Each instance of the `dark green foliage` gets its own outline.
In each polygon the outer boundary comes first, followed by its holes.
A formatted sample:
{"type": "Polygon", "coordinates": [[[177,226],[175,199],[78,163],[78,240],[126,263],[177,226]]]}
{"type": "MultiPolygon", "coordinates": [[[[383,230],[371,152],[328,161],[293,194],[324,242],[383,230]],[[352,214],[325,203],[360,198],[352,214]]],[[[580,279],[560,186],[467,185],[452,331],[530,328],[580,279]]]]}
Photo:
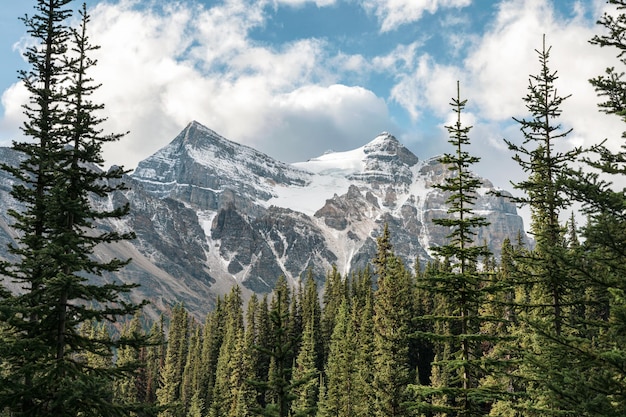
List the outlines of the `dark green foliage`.
{"type": "Polygon", "coordinates": [[[245,331],[244,340],[239,351],[238,359],[240,362],[241,370],[235,381],[240,385],[237,398],[237,406],[235,414],[238,417],[244,417],[254,415],[254,411],[258,406],[259,393],[256,389],[249,381],[256,379],[256,374],[259,368],[259,352],[256,347],[260,340],[259,313],[259,303],[256,295],[254,293],[249,301],[246,318],[246,322],[247,326],[245,331]]]}
{"type": "Polygon", "coordinates": [[[518,120],[525,138],[522,147],[508,142],[509,147],[515,154],[514,159],[529,175],[528,179],[513,185],[518,189],[522,190],[526,196],[517,200],[530,206],[532,217],[531,229],[534,235],[536,246],[526,259],[526,263],[533,266],[527,270],[530,274],[525,281],[531,286],[535,316],[553,327],[552,331],[557,335],[561,333],[567,311],[568,297],[574,288],[568,286],[573,282],[565,277],[566,272],[562,263],[565,256],[562,252],[564,231],[558,217],[570,204],[570,198],[565,192],[565,186],[569,173],[569,166],[573,164],[583,150],[578,148],[563,153],[556,150],[557,142],[564,139],[572,130],[563,131],[558,121],[561,111],[561,106],[566,97],[558,96],[554,83],[558,77],[548,66],[551,48],[546,48],[544,36],[543,48],[537,51],[540,64],[539,75],[531,76],[527,95],[524,99],[531,118],[518,120]]]}
{"type": "Polygon", "coordinates": [[[22,286],[24,293],[14,295],[6,294],[0,306],[8,334],[1,358],[11,366],[0,385],[0,406],[20,415],[115,415],[124,413],[125,407],[114,403],[112,394],[98,389],[104,380],[111,382],[129,372],[129,367],[93,366],[79,359],[87,354],[110,357],[114,348],[127,344],[142,344],[141,339],[113,339],[79,331],[85,323],[113,321],[136,312],[141,307],[125,301],[125,295],[135,286],[117,283],[94,284],[91,278],[119,270],[129,261],[114,258],[107,261],[100,261],[91,256],[95,246],[133,238],[132,233],[94,232],[97,221],[122,218],[128,211],[128,206],[103,209],[103,205],[91,203],[94,199],[105,198],[124,187],[120,180],[123,170],[100,171],[102,143],[119,139],[120,135],[104,136],[98,126],[103,121],[94,114],[104,106],[92,103],[90,97],[97,88],[87,74],[95,63],[88,56],[94,49],[85,33],[89,20],[84,6],[80,14],[82,21],[78,30],[72,30],[64,24],[71,15],[67,0],[39,0],[34,16],[23,18],[29,33],[38,43],[27,50],[26,57],[33,69],[19,73],[32,98],[25,108],[26,121],[22,131],[34,140],[16,144],[12,147],[26,156],[18,168],[2,167],[18,179],[11,195],[26,207],[23,212],[9,211],[14,220],[13,226],[21,235],[9,249],[19,260],[0,264],[0,273],[22,286]]]}
{"type": "MultiPolygon", "coordinates": [[[[542,50],[537,50],[540,66],[539,74],[530,77],[528,93],[524,100],[531,118],[518,120],[525,138],[522,147],[506,142],[515,154],[514,158],[528,174],[528,179],[514,185],[526,195],[518,201],[529,205],[532,215],[531,229],[535,238],[535,247],[531,250],[511,252],[514,256],[507,260],[507,278],[515,287],[514,302],[516,323],[510,328],[517,338],[516,350],[523,352],[518,356],[519,366],[516,374],[526,382],[517,385],[523,399],[518,405],[528,412],[539,412],[545,415],[559,415],[573,412],[566,397],[574,394],[563,382],[577,377],[576,354],[564,347],[577,338],[577,316],[584,304],[585,285],[572,263],[574,258],[567,242],[567,229],[561,225],[560,216],[570,205],[572,200],[568,190],[572,173],[571,167],[584,152],[579,147],[567,152],[557,152],[557,146],[572,130],[563,130],[558,121],[565,98],[558,95],[554,84],[558,77],[548,66],[551,48],[546,47],[544,35],[542,50]]],[[[574,238],[570,229],[570,242],[574,238]]]]}
{"type": "MultiPolygon", "coordinates": [[[[551,384],[552,395],[564,409],[570,411],[572,415],[598,415],[617,416],[626,413],[625,379],[626,375],[623,365],[626,360],[624,333],[626,323],[624,294],[626,289],[625,273],[626,219],[624,215],[626,204],[625,192],[611,183],[621,181],[626,173],[626,161],[625,146],[622,142],[619,151],[612,150],[602,144],[594,148],[592,154],[584,159],[586,168],[572,174],[572,178],[566,183],[569,198],[581,202],[583,212],[587,217],[587,224],[579,230],[582,237],[579,241],[574,239],[576,230],[570,229],[567,245],[567,265],[578,283],[578,297],[573,301],[575,313],[566,336],[558,339],[561,352],[569,353],[567,366],[579,377],[572,379],[566,372],[555,372],[549,376],[556,381],[551,384]]],[[[626,3],[622,0],[610,0],[616,12],[605,13],[598,22],[604,33],[594,37],[591,42],[601,47],[615,48],[619,65],[623,69],[608,68],[604,74],[589,80],[601,97],[606,100],[599,105],[602,112],[615,115],[625,122],[626,85],[623,79],[626,46],[623,35],[626,28],[626,3]]]]}
{"type": "Polygon", "coordinates": [[[486,383],[486,378],[496,372],[500,361],[486,359],[482,350],[502,337],[484,333],[485,326],[500,319],[488,313],[487,307],[491,297],[499,289],[494,284],[491,271],[478,270],[479,261],[489,259],[490,253],[485,245],[479,245],[474,242],[477,230],[489,224],[485,218],[474,214],[472,210],[481,181],[469,171],[470,166],[480,160],[467,152],[466,148],[470,143],[468,135],[471,128],[462,124],[461,116],[466,104],[457,88],[457,97],[452,99],[451,105],[457,116],[455,124],[447,127],[455,153],[444,155],[441,160],[453,174],[436,187],[447,193],[448,217],[432,220],[436,224],[450,229],[449,243],[431,250],[445,261],[429,266],[420,278],[417,293],[422,300],[417,334],[433,346],[434,358],[430,385],[414,385],[411,390],[417,398],[412,407],[420,411],[455,416],[473,416],[484,415],[495,401],[504,394],[505,388],[496,383],[486,383]],[[432,299],[432,304],[428,301],[429,295],[432,299]]]}
{"type": "Polygon", "coordinates": [[[410,381],[409,357],[408,353],[410,332],[410,325],[412,314],[412,276],[405,268],[399,257],[395,256],[392,250],[388,229],[385,225],[383,233],[378,239],[377,257],[373,260],[378,281],[378,289],[375,294],[373,323],[374,331],[374,349],[373,353],[374,367],[373,383],[375,396],[375,416],[404,416],[409,415],[405,403],[407,399],[406,388],[410,381]]]}
{"type": "Polygon", "coordinates": [[[240,288],[236,285],[225,300],[225,322],[224,337],[220,348],[215,377],[215,381],[209,415],[214,416],[225,416],[234,415],[237,409],[238,392],[248,375],[244,377],[241,373],[246,370],[242,363],[245,338],[244,335],[243,302],[240,288]]]}
{"type": "Polygon", "coordinates": [[[315,416],[317,411],[319,384],[319,378],[320,372],[317,367],[318,357],[316,350],[318,345],[319,335],[318,330],[316,333],[315,316],[311,316],[306,319],[299,353],[295,362],[295,366],[292,377],[292,384],[294,387],[294,399],[291,405],[292,415],[300,417],[309,416],[315,416]]]}
{"type": "Polygon", "coordinates": [[[172,311],[169,329],[169,334],[164,364],[161,374],[161,378],[160,385],[157,391],[157,400],[159,405],[163,407],[163,411],[159,412],[159,417],[174,417],[184,415],[184,408],[181,397],[181,385],[187,351],[189,347],[188,340],[189,319],[188,314],[182,305],[176,305],[172,311]]]}
{"type": "Polygon", "coordinates": [[[267,405],[258,411],[261,416],[284,417],[289,415],[291,401],[295,398],[293,391],[296,384],[292,384],[292,359],[296,341],[289,338],[289,292],[285,281],[283,277],[278,280],[269,316],[271,325],[271,341],[267,349],[259,346],[259,350],[269,356],[270,362],[267,381],[254,381],[254,385],[258,386],[266,392],[267,405]]]}
{"type": "MultiPolygon", "coordinates": [[[[147,404],[152,401],[147,399],[146,391],[149,384],[147,381],[148,375],[147,370],[149,366],[147,363],[147,358],[148,346],[139,346],[130,345],[120,347],[117,351],[116,365],[119,367],[126,367],[136,371],[113,382],[113,389],[115,401],[133,407],[140,408],[142,404],[147,404]]],[[[121,338],[133,340],[145,337],[142,327],[140,314],[135,314],[131,320],[123,326],[121,333],[121,338]]]]}
{"type": "Polygon", "coordinates": [[[149,345],[145,350],[145,365],[143,370],[144,376],[142,385],[140,391],[140,399],[147,404],[156,404],[157,400],[157,390],[159,386],[160,375],[165,363],[166,347],[166,340],[164,332],[164,320],[162,315],[159,321],[154,323],[149,332],[149,345]]]}
{"type": "Polygon", "coordinates": [[[324,306],[321,317],[321,326],[323,349],[323,361],[326,362],[329,354],[331,336],[334,330],[336,317],[340,306],[345,298],[346,287],[346,283],[337,269],[333,264],[332,270],[326,275],[326,282],[323,295],[323,302],[324,306]]]}
{"type": "Polygon", "coordinates": [[[204,327],[201,362],[201,371],[199,385],[199,399],[208,408],[213,402],[213,393],[220,350],[223,342],[225,329],[224,323],[226,314],[224,302],[218,297],[216,304],[215,310],[208,314],[205,321],[204,327]]]}
{"type": "Polygon", "coordinates": [[[321,401],[319,417],[334,416],[356,416],[356,410],[358,398],[354,391],[356,374],[355,353],[357,348],[354,325],[351,318],[347,300],[344,300],[339,309],[334,330],[331,339],[328,361],[325,370],[325,394],[321,401]]]}
{"type": "Polygon", "coordinates": [[[293,416],[315,416],[318,408],[319,381],[320,371],[322,364],[322,346],[320,319],[321,311],[316,282],[311,272],[308,272],[304,289],[300,299],[302,318],[304,328],[300,347],[295,364],[292,380],[297,383],[294,389],[295,398],[291,406],[293,416]]]}

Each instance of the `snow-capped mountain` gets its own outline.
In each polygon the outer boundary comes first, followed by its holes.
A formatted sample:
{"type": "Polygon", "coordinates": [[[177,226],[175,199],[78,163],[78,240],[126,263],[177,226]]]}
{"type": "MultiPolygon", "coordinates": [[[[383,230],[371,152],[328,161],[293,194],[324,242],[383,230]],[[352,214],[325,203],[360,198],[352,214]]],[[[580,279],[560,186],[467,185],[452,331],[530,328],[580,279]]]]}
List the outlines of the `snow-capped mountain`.
{"type": "MultiPolygon", "coordinates": [[[[423,263],[428,260],[430,246],[443,244],[449,231],[431,224],[433,218],[446,215],[446,196],[431,186],[442,181],[450,172],[435,158],[421,161],[387,132],[381,134],[360,148],[346,152],[330,152],[305,162],[290,164],[283,163],[251,148],[234,143],[196,122],[192,122],[169,144],[142,162],[126,180],[131,190],[115,195],[108,204],[131,203],[131,215],[120,224],[101,226],[135,230],[138,239],[113,246],[97,256],[133,257],[133,262],[118,278],[142,284],[136,297],[150,299],[156,312],[183,300],[187,308],[201,316],[211,308],[216,295],[226,293],[235,282],[247,290],[261,293],[270,291],[281,274],[294,282],[310,270],[321,283],[334,264],[344,274],[368,265],[376,251],[376,240],[384,224],[388,224],[395,252],[412,268],[417,258],[423,263]]],[[[493,187],[488,180],[484,181],[474,208],[492,223],[476,237],[497,252],[506,236],[515,240],[524,226],[514,204],[488,193],[493,187]]],[[[9,241],[12,237],[5,211],[6,206],[14,203],[3,187],[0,196],[4,204],[0,219],[0,240],[9,241]]],[[[6,148],[0,155],[4,160],[16,157],[6,148]]]]}

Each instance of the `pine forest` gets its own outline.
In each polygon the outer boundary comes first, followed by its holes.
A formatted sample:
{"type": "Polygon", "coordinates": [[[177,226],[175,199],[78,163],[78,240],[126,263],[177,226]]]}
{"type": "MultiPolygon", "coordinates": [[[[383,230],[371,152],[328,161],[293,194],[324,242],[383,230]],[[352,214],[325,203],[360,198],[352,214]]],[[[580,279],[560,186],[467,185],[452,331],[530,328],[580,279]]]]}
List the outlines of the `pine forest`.
{"type": "MultiPolygon", "coordinates": [[[[201,322],[192,316],[181,302],[154,323],[141,313],[143,304],[127,301],[135,285],[116,283],[96,285],[84,277],[123,269],[131,259],[98,260],[92,256],[95,246],[134,238],[133,234],[110,231],[95,234],[91,228],[98,219],[125,217],[130,207],[93,206],[91,196],[103,198],[124,187],[122,167],[102,172],[91,167],[103,164],[102,145],[123,139],[124,134],[103,134],[98,113],[105,105],[92,102],[92,93],[101,87],[89,71],[97,63],[89,56],[98,46],[90,44],[87,6],[74,11],[70,7],[71,0],[38,0],[34,14],[21,19],[36,42],[24,54],[31,68],[18,74],[30,94],[23,131],[31,140],[12,145],[25,156],[18,168],[3,164],[2,168],[17,179],[11,193],[27,210],[10,212],[19,238],[9,250],[17,261],[0,261],[0,275],[23,288],[18,294],[0,287],[0,416],[304,417],[583,416],[626,416],[626,191],[613,185],[626,175],[626,146],[615,152],[600,141],[594,147],[563,150],[559,144],[572,132],[559,122],[567,97],[555,89],[558,63],[551,62],[552,46],[545,35],[536,50],[536,72],[528,76],[527,95],[521,98],[528,115],[515,119],[525,140],[520,144],[504,139],[513,160],[524,171],[526,178],[512,185],[518,191],[515,203],[530,208],[532,245],[515,235],[505,241],[498,258],[475,236],[489,222],[472,208],[481,183],[471,169],[480,159],[468,153],[473,127],[465,124],[464,112],[468,101],[459,82],[450,101],[449,150],[441,159],[451,175],[436,187],[447,196],[447,215],[433,222],[449,231],[447,245],[429,248],[434,261],[407,265],[395,253],[387,227],[377,238],[377,253],[368,268],[343,275],[333,268],[324,277],[304,276],[295,288],[282,276],[271,294],[254,294],[248,299],[236,285],[201,322]],[[580,212],[587,221],[580,225],[573,213],[580,212]],[[73,16],[81,22],[76,28],[68,23],[73,16]]],[[[626,64],[626,0],[611,0],[617,14],[601,16],[592,44],[616,50],[616,66],[626,64]]],[[[598,110],[626,121],[626,83],[623,72],[611,67],[590,81],[603,102],[598,110]]]]}

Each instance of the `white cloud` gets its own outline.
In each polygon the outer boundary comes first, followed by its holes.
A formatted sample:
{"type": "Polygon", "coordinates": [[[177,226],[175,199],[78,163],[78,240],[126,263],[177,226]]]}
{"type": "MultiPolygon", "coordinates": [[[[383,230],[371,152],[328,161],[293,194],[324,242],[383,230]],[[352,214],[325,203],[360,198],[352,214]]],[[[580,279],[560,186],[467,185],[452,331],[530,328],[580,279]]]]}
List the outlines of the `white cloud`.
{"type": "Polygon", "coordinates": [[[459,68],[437,64],[430,55],[424,54],[417,59],[417,63],[413,71],[400,77],[398,81],[391,91],[391,98],[405,108],[410,114],[413,121],[417,121],[421,115],[423,110],[429,109],[441,117],[447,114],[450,108],[449,103],[451,97],[456,97],[456,81],[461,79],[463,74],[459,68]]]}
{"type": "Polygon", "coordinates": [[[274,0],[276,4],[281,4],[294,7],[304,6],[306,3],[312,3],[319,7],[324,7],[333,5],[338,2],[335,0],[274,0]]]}
{"type": "MultiPolygon", "coordinates": [[[[336,85],[335,69],[359,71],[365,60],[357,55],[327,56],[324,40],[305,39],[276,46],[257,43],[250,39],[249,32],[265,24],[268,2],[227,0],[217,6],[204,7],[190,3],[171,3],[159,11],[140,7],[134,0],[123,0],[115,4],[103,2],[90,11],[92,20],[88,29],[93,44],[102,46],[93,57],[99,60],[91,76],[102,85],[93,100],[106,104],[104,131],[114,133],[130,131],[120,142],[105,145],[104,154],[108,164],[121,164],[130,168],[169,142],[190,121],[197,120],[233,140],[253,146],[275,157],[288,161],[313,157],[339,141],[356,147],[392,125],[385,102],[364,88],[336,85]]],[[[20,105],[28,99],[18,84],[4,93],[5,116],[0,127],[17,125],[22,115],[20,105]]],[[[317,1],[317,6],[328,5],[331,1],[317,1]]]]}
{"type": "Polygon", "coordinates": [[[419,42],[414,42],[407,45],[402,44],[397,46],[389,53],[383,56],[374,57],[372,61],[372,65],[375,70],[383,72],[386,71],[392,73],[409,70],[414,67],[417,57],[417,49],[423,45],[419,42]]]}
{"type": "Polygon", "coordinates": [[[484,119],[505,120],[511,116],[522,117],[527,111],[521,98],[526,95],[530,75],[538,74],[540,70],[537,51],[542,49],[542,34],[546,35],[546,46],[551,46],[549,68],[560,76],[555,85],[561,96],[571,95],[562,106],[563,112],[560,120],[566,129],[573,127],[572,140],[579,144],[591,145],[607,135],[619,138],[619,122],[599,113],[596,106],[599,100],[588,80],[604,72],[605,67],[615,65],[614,52],[599,48],[588,42],[600,28],[583,20],[580,3],[576,6],[574,19],[566,20],[555,15],[550,2],[544,0],[504,1],[500,7],[497,19],[465,62],[466,68],[472,79],[472,97],[476,100],[484,119]]]}
{"type": "Polygon", "coordinates": [[[363,0],[363,7],[370,12],[374,13],[380,22],[382,32],[387,32],[396,29],[402,25],[418,21],[422,16],[424,12],[433,14],[440,8],[459,8],[467,6],[471,3],[471,0],[363,0]]]}
{"type": "MultiPolygon", "coordinates": [[[[425,110],[445,121],[450,111],[449,100],[455,93],[456,80],[461,80],[461,95],[469,100],[468,111],[476,116],[475,127],[470,134],[477,154],[483,157],[479,170],[481,174],[494,179],[497,184],[509,188],[507,177],[520,177],[503,142],[502,137],[515,141],[522,139],[518,126],[511,117],[525,117],[527,113],[523,100],[527,92],[529,76],[539,73],[539,63],[536,49],[542,48],[542,35],[546,34],[547,45],[552,45],[549,67],[558,73],[557,88],[561,96],[572,95],[562,106],[563,113],[559,120],[565,129],[574,128],[573,133],[560,146],[568,149],[574,146],[595,144],[606,137],[615,149],[620,142],[623,123],[616,117],[610,117],[597,112],[598,97],[587,80],[603,73],[606,67],[618,65],[614,51],[592,45],[588,42],[601,28],[583,18],[585,11],[598,14],[597,4],[589,6],[595,10],[584,10],[579,2],[575,4],[570,19],[557,15],[553,8],[553,3],[547,0],[505,0],[500,3],[494,20],[481,36],[472,38],[467,57],[460,63],[453,65],[443,65],[430,55],[424,54],[416,58],[412,69],[399,76],[390,97],[407,110],[418,126],[425,110]]],[[[448,137],[441,124],[441,134],[436,137],[440,145],[430,144],[430,149],[448,149],[444,139],[448,137]]]]}
{"type": "Polygon", "coordinates": [[[363,145],[365,141],[373,139],[377,134],[392,127],[384,100],[375,96],[372,92],[360,87],[350,87],[343,85],[331,85],[327,87],[309,85],[277,97],[272,104],[272,110],[276,117],[271,136],[265,135],[264,143],[259,147],[272,154],[284,155],[283,160],[287,159],[287,155],[292,155],[291,161],[301,160],[321,154],[320,147],[324,150],[332,149],[340,151],[356,148],[363,145]]]}
{"type": "Polygon", "coordinates": [[[23,83],[18,82],[3,92],[1,99],[2,104],[4,108],[4,117],[0,121],[0,131],[4,133],[8,143],[0,143],[1,146],[10,146],[10,140],[22,140],[22,135],[19,127],[23,125],[25,118],[22,105],[28,102],[29,94],[23,83]]]}

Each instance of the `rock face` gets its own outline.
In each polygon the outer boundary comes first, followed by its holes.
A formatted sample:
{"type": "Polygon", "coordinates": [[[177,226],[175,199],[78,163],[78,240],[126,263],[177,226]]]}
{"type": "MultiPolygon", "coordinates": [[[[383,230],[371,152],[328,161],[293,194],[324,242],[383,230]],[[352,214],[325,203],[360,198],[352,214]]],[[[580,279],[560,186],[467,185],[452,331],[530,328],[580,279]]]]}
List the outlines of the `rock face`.
{"type": "MultiPolygon", "coordinates": [[[[96,255],[100,257],[133,257],[133,262],[121,274],[102,278],[107,280],[118,279],[142,284],[135,297],[151,300],[153,314],[181,301],[200,317],[211,309],[216,295],[226,293],[235,283],[252,292],[269,292],[280,275],[296,281],[309,271],[322,283],[328,270],[334,265],[343,273],[365,267],[375,255],[377,237],[386,223],[389,227],[395,251],[411,268],[417,258],[423,263],[429,260],[430,247],[444,244],[449,231],[434,225],[431,219],[446,215],[446,195],[431,187],[451,173],[435,158],[421,161],[390,134],[383,133],[364,146],[353,151],[329,153],[302,163],[285,164],[255,150],[229,141],[194,121],[184,129],[170,144],[140,163],[134,173],[124,180],[131,189],[96,204],[131,204],[131,215],[116,224],[100,224],[101,229],[114,228],[136,231],[137,239],[102,249],[96,255]]],[[[496,255],[505,237],[515,239],[523,229],[522,219],[507,199],[489,194],[493,187],[488,180],[484,180],[476,202],[475,211],[489,220],[491,225],[478,233],[477,241],[486,241],[496,255]]],[[[0,198],[3,204],[0,213],[0,245],[4,248],[15,236],[5,209],[17,206],[8,192],[11,184],[1,171],[0,198]]],[[[2,161],[17,165],[20,156],[5,148],[0,150],[2,161]]]]}

